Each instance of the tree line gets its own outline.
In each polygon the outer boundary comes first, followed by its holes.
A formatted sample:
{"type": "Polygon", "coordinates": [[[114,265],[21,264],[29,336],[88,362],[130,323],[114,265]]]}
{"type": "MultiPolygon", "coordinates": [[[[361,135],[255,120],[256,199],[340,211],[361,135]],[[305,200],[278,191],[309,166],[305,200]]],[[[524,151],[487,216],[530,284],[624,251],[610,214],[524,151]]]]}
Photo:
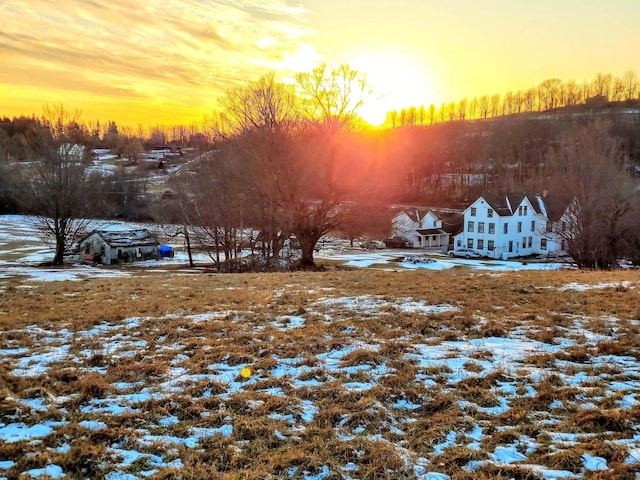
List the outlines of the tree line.
{"type": "Polygon", "coordinates": [[[444,102],[439,105],[431,104],[427,106],[414,106],[388,112],[382,127],[391,128],[406,126],[419,126],[458,121],[484,119],[520,114],[545,112],[563,108],[602,107],[610,103],[640,107],[640,81],[634,71],[627,71],[621,76],[615,77],[611,74],[598,73],[593,80],[580,83],[572,80],[566,81],[556,78],[545,80],[538,85],[525,90],[508,91],[503,94],[484,95],[470,99],[464,98],[458,101],[444,102]]]}
{"type": "Polygon", "coordinates": [[[403,203],[462,208],[483,192],[546,191],[561,204],[575,204],[566,241],[573,256],[581,266],[607,266],[621,256],[640,260],[639,204],[636,173],[640,164],[640,117],[609,108],[578,115],[496,117],[479,122],[448,122],[426,126],[409,126],[378,131],[363,129],[358,114],[368,89],[364,76],[347,66],[332,68],[324,65],[296,77],[296,85],[281,83],[271,74],[227,91],[220,103],[221,109],[208,119],[206,130],[177,129],[170,132],[153,129],[144,136],[110,122],[103,128],[89,129],[61,107],[49,109],[46,116],[1,123],[14,148],[9,155],[4,149],[0,189],[3,210],[35,214],[40,228],[56,241],[55,263],[60,263],[89,218],[141,218],[135,211],[143,208],[153,220],[173,227],[171,234],[183,236],[186,244],[207,250],[219,269],[231,269],[238,265],[237,251],[250,248],[260,260],[260,268],[278,268],[285,244],[295,242],[302,253],[297,267],[314,268],[314,251],[323,235],[334,231],[351,238],[374,231],[381,236],[389,225],[389,204],[403,203]],[[109,148],[114,154],[126,156],[129,166],[136,166],[136,153],[120,152],[119,145],[130,144],[134,138],[140,143],[133,152],[154,146],[191,145],[194,152],[175,174],[168,176],[169,193],[149,204],[144,175],[125,168],[106,174],[90,167],[93,148],[109,148]],[[78,143],[86,147],[80,159],[64,146],[78,143]]]}

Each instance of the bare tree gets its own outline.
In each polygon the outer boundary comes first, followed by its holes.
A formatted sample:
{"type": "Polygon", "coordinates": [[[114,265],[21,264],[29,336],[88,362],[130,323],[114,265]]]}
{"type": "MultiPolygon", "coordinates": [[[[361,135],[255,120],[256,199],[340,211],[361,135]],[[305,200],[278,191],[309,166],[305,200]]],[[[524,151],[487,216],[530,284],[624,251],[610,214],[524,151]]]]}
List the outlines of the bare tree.
{"type": "Polygon", "coordinates": [[[556,108],[560,105],[560,96],[562,83],[560,79],[555,78],[551,79],[547,79],[540,84],[538,89],[541,108],[542,111],[544,111],[556,108]]]}
{"type": "Polygon", "coordinates": [[[299,123],[300,119],[298,100],[293,86],[284,84],[276,81],[275,74],[272,73],[261,77],[257,82],[249,82],[246,86],[242,86],[231,89],[219,100],[228,132],[235,135],[242,134],[261,128],[277,129],[289,129],[294,127],[299,123]]]}
{"type": "Polygon", "coordinates": [[[436,120],[436,116],[437,110],[435,104],[431,103],[428,108],[429,122],[430,125],[433,125],[436,120]]]}
{"type": "Polygon", "coordinates": [[[77,117],[67,112],[62,106],[46,110],[42,122],[43,126],[33,144],[34,161],[24,169],[22,183],[25,193],[21,200],[26,211],[34,215],[36,229],[46,238],[53,238],[55,245],[54,265],[63,264],[65,254],[69,253],[73,242],[85,233],[89,222],[87,218],[90,195],[86,188],[87,182],[87,166],[84,155],[84,146],[77,144],[70,144],[69,126],[76,122],[77,117]]]}
{"type": "Polygon", "coordinates": [[[637,77],[636,73],[633,71],[626,71],[623,76],[624,90],[624,94],[623,99],[629,101],[638,98],[638,94],[640,93],[640,84],[637,77]]]}
{"type": "Polygon", "coordinates": [[[612,80],[612,75],[608,74],[598,73],[592,83],[592,90],[594,95],[603,97],[609,99],[611,91],[612,80]]]}
{"type": "Polygon", "coordinates": [[[625,157],[619,141],[610,133],[611,123],[598,121],[580,127],[562,138],[555,149],[549,152],[546,159],[555,198],[568,208],[560,226],[554,232],[579,267],[596,268],[608,268],[616,264],[616,259],[625,254],[624,238],[628,245],[631,238],[637,238],[638,230],[633,231],[631,219],[638,215],[638,193],[625,168],[625,157]]]}
{"type": "Polygon", "coordinates": [[[307,119],[333,132],[344,130],[352,130],[358,127],[358,112],[363,105],[365,96],[370,93],[370,88],[364,75],[347,65],[342,65],[336,68],[330,68],[326,64],[322,64],[310,72],[297,74],[296,78],[304,103],[307,119]]]}

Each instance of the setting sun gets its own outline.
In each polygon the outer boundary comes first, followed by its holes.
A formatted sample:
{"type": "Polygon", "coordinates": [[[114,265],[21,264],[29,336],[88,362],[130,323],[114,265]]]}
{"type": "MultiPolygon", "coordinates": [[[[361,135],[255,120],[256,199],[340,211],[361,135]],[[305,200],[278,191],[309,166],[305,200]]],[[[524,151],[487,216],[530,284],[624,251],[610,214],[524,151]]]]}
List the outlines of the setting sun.
{"type": "Polygon", "coordinates": [[[413,58],[408,53],[387,51],[388,52],[363,53],[355,55],[349,63],[352,67],[366,75],[368,84],[372,91],[366,98],[360,113],[365,120],[372,125],[377,126],[383,123],[389,111],[414,106],[427,105],[436,100],[431,80],[424,64],[413,58]]]}

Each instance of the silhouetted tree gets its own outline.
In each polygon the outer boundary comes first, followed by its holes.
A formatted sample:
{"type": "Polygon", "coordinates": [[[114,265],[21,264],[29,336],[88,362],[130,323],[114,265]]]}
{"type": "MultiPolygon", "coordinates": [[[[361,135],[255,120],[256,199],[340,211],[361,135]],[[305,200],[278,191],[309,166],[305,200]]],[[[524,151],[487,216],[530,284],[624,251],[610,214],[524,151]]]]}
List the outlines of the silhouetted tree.
{"type": "Polygon", "coordinates": [[[33,153],[33,162],[23,169],[23,177],[20,185],[24,192],[21,201],[27,212],[35,215],[35,227],[43,236],[53,238],[55,246],[54,266],[64,263],[64,255],[69,252],[73,242],[86,232],[91,195],[87,188],[87,163],[77,155],[78,150],[69,148],[70,140],[69,133],[74,131],[76,119],[60,106],[47,111],[42,121],[43,125],[32,145],[33,153]]]}
{"type": "Polygon", "coordinates": [[[628,247],[638,242],[638,230],[633,221],[637,218],[639,205],[638,191],[625,168],[626,162],[618,139],[611,135],[611,126],[609,122],[596,121],[578,128],[562,138],[555,148],[548,153],[546,159],[554,196],[570,209],[563,218],[561,227],[554,232],[561,240],[566,250],[579,267],[598,268],[611,268],[620,256],[630,253],[628,247]]]}

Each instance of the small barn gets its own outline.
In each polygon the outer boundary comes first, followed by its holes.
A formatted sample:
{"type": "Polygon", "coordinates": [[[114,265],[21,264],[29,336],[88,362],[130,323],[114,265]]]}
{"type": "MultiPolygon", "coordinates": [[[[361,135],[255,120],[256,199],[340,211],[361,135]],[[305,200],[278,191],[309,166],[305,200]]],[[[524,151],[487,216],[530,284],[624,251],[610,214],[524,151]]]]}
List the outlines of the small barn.
{"type": "Polygon", "coordinates": [[[146,229],[137,229],[135,230],[113,231],[94,230],[79,242],[79,250],[84,259],[108,265],[133,262],[159,258],[159,241],[146,229]]]}

